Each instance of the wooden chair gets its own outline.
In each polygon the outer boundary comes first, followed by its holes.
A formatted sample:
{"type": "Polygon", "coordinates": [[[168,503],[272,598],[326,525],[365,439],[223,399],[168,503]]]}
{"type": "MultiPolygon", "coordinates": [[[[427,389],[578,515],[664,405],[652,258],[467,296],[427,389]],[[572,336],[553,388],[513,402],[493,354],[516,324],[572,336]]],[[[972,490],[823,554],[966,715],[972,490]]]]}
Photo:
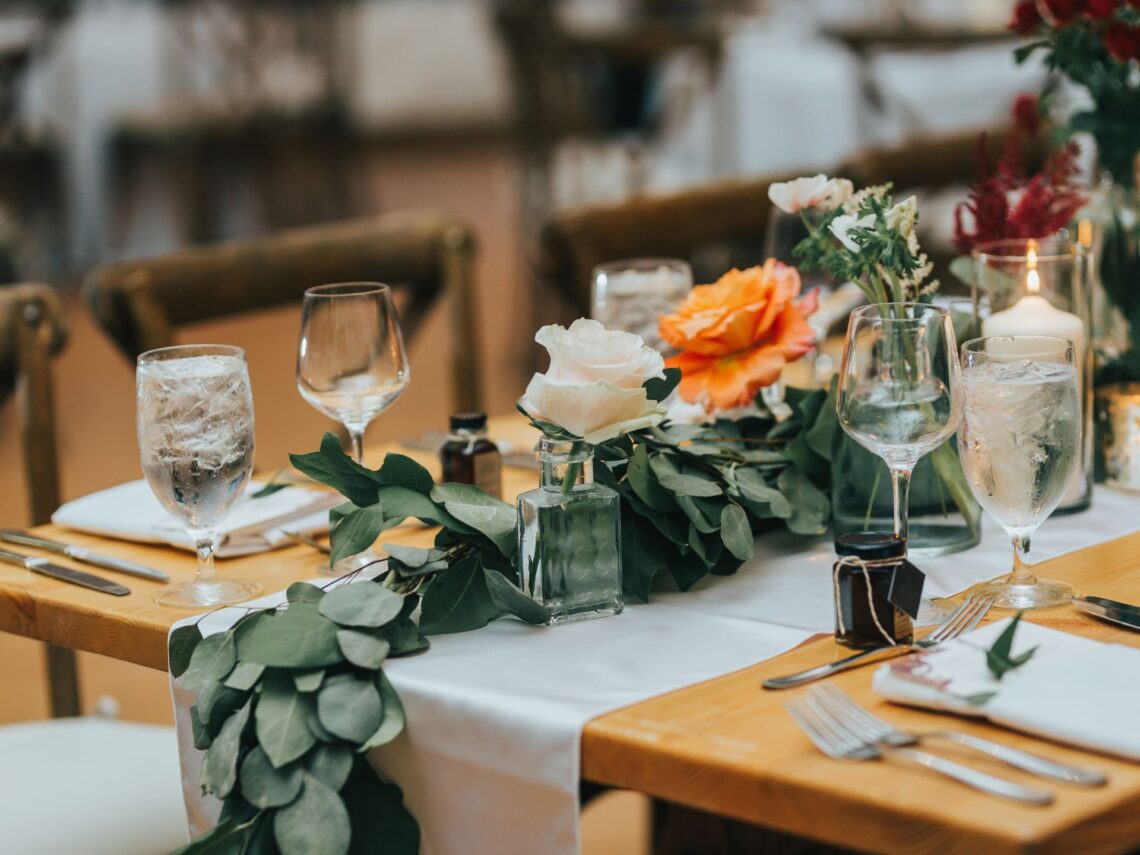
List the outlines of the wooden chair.
{"type": "Polygon", "coordinates": [[[472,269],[475,247],[470,229],[458,222],[431,212],[390,214],[283,231],[270,236],[188,248],[162,256],[111,263],[95,269],[84,282],[84,297],[93,315],[126,356],[133,358],[143,351],[175,344],[175,330],[183,325],[299,301],[307,288],[319,284],[352,281],[381,281],[406,294],[400,320],[406,336],[412,339],[435,301],[447,296],[450,302],[454,407],[461,410],[480,407],[477,329],[472,288],[472,269]]]}
{"type": "Polygon", "coordinates": [[[732,266],[759,261],[769,216],[768,185],[796,176],[781,176],[722,182],[673,194],[640,197],[622,203],[569,210],[552,216],[542,229],[537,273],[540,280],[566,300],[578,314],[590,314],[590,279],[595,264],[629,257],[679,257],[692,261],[696,281],[710,281],[732,266]]]}

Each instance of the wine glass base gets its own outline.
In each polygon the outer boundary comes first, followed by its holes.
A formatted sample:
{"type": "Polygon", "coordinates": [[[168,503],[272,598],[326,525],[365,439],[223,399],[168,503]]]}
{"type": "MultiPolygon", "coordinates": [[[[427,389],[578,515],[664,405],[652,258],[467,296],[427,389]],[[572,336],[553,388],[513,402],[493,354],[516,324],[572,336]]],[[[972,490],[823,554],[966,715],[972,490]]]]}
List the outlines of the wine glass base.
{"type": "Polygon", "coordinates": [[[967,595],[990,595],[994,597],[993,607],[1017,610],[1031,610],[1066,605],[1077,595],[1075,590],[1067,584],[1059,581],[1037,579],[1028,584],[1010,584],[1006,579],[977,584],[968,590],[967,595]]]}
{"type": "Polygon", "coordinates": [[[945,598],[932,598],[922,597],[918,614],[912,624],[919,627],[936,626],[948,619],[958,606],[955,602],[945,598]]]}
{"type": "Polygon", "coordinates": [[[339,578],[354,572],[360,571],[373,564],[385,560],[385,556],[379,555],[369,550],[342,559],[331,565],[326,561],[320,563],[317,567],[318,575],[334,578],[339,578]]]}
{"type": "Polygon", "coordinates": [[[207,582],[193,581],[165,586],[155,594],[154,601],[159,605],[177,608],[207,608],[231,605],[247,601],[262,593],[262,585],[252,582],[241,582],[225,579],[215,579],[207,582]]]}

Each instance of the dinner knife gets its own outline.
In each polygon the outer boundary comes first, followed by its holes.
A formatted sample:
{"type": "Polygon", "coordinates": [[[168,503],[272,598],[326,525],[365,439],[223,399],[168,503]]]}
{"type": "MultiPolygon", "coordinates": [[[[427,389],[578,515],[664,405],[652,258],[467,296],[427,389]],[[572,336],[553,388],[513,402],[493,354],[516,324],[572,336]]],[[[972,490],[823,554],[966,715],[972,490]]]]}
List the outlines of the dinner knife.
{"type": "Polygon", "coordinates": [[[169,581],[169,575],[159,570],[119,558],[92,552],[88,548],[64,543],[22,531],[0,529],[0,541],[42,549],[64,555],[76,561],[105,569],[158,581],[169,581]]]}
{"type": "Polygon", "coordinates": [[[101,592],[117,596],[124,596],[130,594],[130,589],[120,584],[93,574],[55,564],[41,557],[22,554],[0,549],[0,561],[18,565],[36,573],[101,592]]]}
{"type": "Polygon", "coordinates": [[[1087,596],[1080,598],[1073,598],[1073,605],[1082,610],[1112,622],[1134,630],[1140,630],[1140,607],[1096,596],[1087,596]]]}

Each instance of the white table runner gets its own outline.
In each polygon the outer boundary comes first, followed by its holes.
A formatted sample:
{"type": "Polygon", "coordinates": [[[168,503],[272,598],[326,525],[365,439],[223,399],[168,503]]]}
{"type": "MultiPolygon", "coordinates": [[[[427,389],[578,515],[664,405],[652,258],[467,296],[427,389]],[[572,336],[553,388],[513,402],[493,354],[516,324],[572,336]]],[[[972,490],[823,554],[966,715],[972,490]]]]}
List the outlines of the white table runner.
{"type": "MultiPolygon", "coordinates": [[[[579,850],[580,733],[588,720],[618,708],[749,666],[782,653],[817,633],[833,631],[830,572],[834,557],[830,538],[808,542],[781,533],[758,539],[756,557],[731,577],[708,577],[690,591],[658,594],[650,605],[630,604],[620,616],[553,628],[532,628],[508,618],[471,633],[435,637],[427,654],[385,662],[385,669],[409,713],[406,732],[371,756],[374,765],[403,788],[407,804],[421,825],[426,854],[537,853],[571,855],[579,850]]],[[[1092,510],[1049,520],[1032,543],[1035,562],[1140,530],[1140,497],[1098,488],[1092,510]]],[[[945,596],[1009,570],[1012,552],[1006,535],[987,519],[980,547],[944,558],[915,560],[928,576],[927,593],[945,596]]],[[[217,805],[201,798],[198,784],[200,753],[193,749],[188,720],[189,694],[175,689],[184,783],[193,834],[202,833],[216,817],[217,805]]],[[[228,624],[224,614],[211,619],[214,632],[228,624]]]]}

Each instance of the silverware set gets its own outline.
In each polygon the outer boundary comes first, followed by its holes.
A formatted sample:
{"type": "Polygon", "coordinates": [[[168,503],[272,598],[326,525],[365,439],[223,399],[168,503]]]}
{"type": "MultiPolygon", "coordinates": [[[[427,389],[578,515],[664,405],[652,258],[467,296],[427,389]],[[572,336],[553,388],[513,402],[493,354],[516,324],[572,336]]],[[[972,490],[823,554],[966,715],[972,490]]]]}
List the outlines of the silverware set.
{"type": "Polygon", "coordinates": [[[989,595],[968,597],[943,623],[939,625],[925,638],[908,645],[882,646],[859,652],[843,659],[784,676],[762,680],[762,687],[769,689],[786,689],[831,676],[841,672],[915,651],[934,647],[943,642],[951,640],[974,629],[987,614],[995,599],[989,595]]]}
{"type": "MultiPolygon", "coordinates": [[[[169,581],[169,575],[156,569],[120,558],[94,552],[85,547],[72,545],[18,530],[2,529],[0,533],[0,542],[32,547],[65,556],[77,562],[155,581],[169,581]]],[[[101,576],[55,563],[43,557],[4,549],[0,549],[0,561],[24,567],[32,572],[86,588],[115,596],[127,596],[130,592],[130,588],[101,576]]]]}

